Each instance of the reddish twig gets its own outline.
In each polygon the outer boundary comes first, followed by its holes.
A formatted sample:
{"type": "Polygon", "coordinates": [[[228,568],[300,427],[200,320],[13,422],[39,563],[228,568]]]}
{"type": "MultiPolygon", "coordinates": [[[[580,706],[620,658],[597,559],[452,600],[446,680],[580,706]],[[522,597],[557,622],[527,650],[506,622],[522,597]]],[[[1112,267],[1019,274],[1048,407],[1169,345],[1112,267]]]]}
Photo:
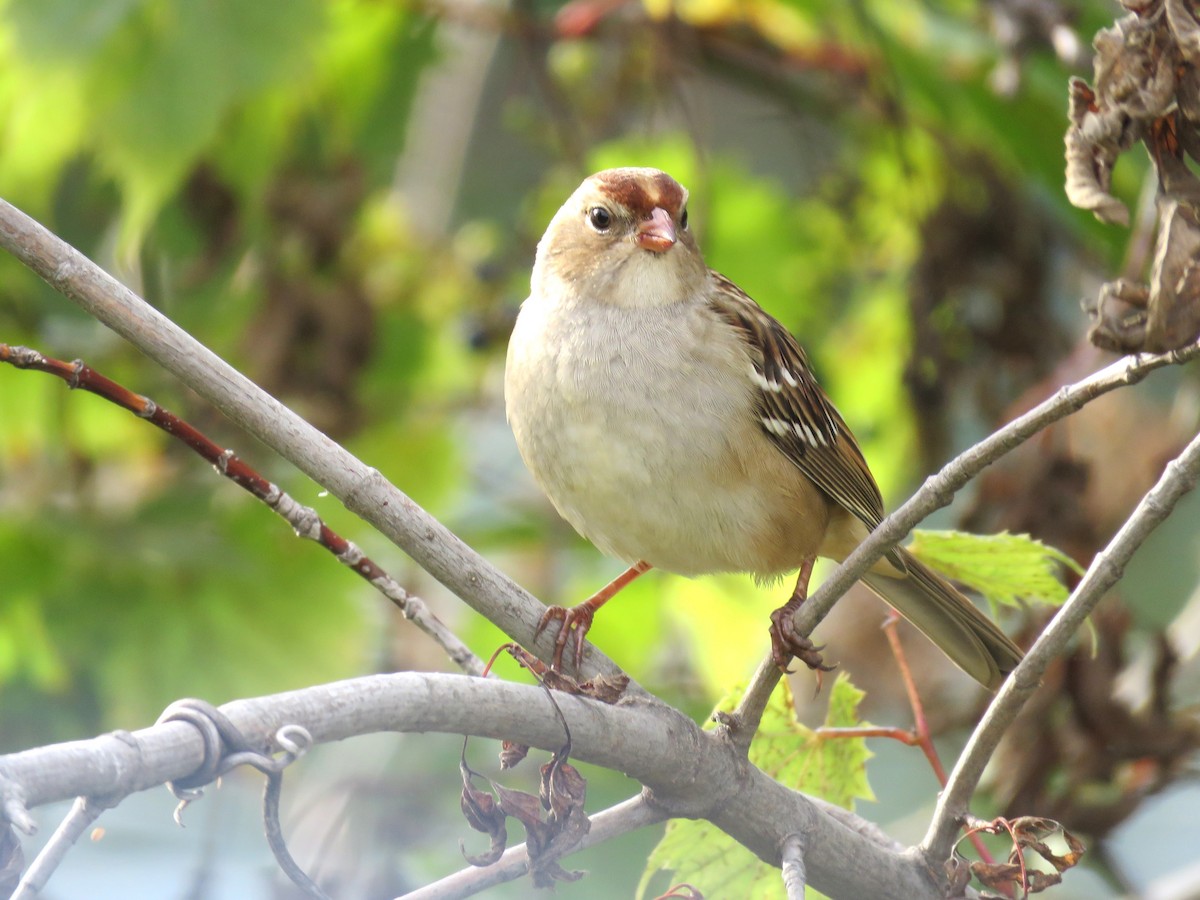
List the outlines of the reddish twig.
{"type": "Polygon", "coordinates": [[[421,599],[409,593],[353,543],[329,528],[312,508],[302,505],[228,449],[221,447],[193,426],[146,397],[135,393],[92,369],[78,359],[70,363],[46,356],[28,348],[0,343],[0,360],[20,369],[30,369],[49,373],[61,379],[72,389],[81,389],[101,397],[137,415],[179,440],[215,467],[218,472],[250,493],[286,520],[299,537],[315,541],[391,600],[406,618],[439,643],[457,665],[470,674],[480,674],[483,664],[459,638],[432,613],[421,599]]]}
{"type": "MultiPolygon", "coordinates": [[[[934,744],[922,702],[898,633],[899,614],[890,610],[882,626],[899,669],[913,713],[914,725],[912,729],[884,726],[844,727],[824,727],[817,729],[817,734],[823,738],[835,739],[850,738],[873,738],[880,737],[896,740],[908,746],[917,746],[922,750],[941,786],[945,787],[948,777],[934,744]]],[[[994,859],[976,831],[969,831],[967,835],[982,860],[991,864],[994,859]]]]}
{"type": "Polygon", "coordinates": [[[945,786],[948,776],[934,745],[920,696],[911,672],[898,632],[899,615],[891,610],[884,623],[883,628],[891,649],[900,671],[914,716],[914,728],[911,733],[915,739],[914,743],[922,749],[941,786],[945,786]]]}
{"type": "MultiPolygon", "coordinates": [[[[940,785],[944,788],[948,780],[948,776],[934,745],[921,699],[899,636],[898,629],[899,615],[894,611],[890,611],[884,623],[883,628],[894,657],[900,670],[914,717],[914,729],[910,733],[915,738],[914,743],[921,748],[931,766],[940,785]]],[[[988,863],[994,863],[994,859],[977,832],[968,832],[968,837],[981,859],[988,863]]]]}

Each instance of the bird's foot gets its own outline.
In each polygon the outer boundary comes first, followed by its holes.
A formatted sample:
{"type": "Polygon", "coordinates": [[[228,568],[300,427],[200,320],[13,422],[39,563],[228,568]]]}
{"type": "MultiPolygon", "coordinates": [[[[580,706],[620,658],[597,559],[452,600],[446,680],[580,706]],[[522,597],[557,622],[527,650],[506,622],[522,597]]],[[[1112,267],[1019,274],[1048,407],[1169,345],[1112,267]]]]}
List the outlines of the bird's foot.
{"type": "Polygon", "coordinates": [[[538,624],[534,636],[535,641],[552,622],[560,622],[559,629],[555,641],[555,648],[551,663],[551,669],[557,672],[562,672],[562,656],[568,641],[574,636],[574,665],[577,670],[582,662],[584,639],[592,624],[595,612],[595,606],[586,601],[570,608],[555,605],[548,607],[538,624]]]}
{"type": "Polygon", "coordinates": [[[834,670],[835,666],[825,664],[820,651],[824,649],[823,645],[815,645],[809,638],[799,634],[795,629],[794,615],[800,606],[799,602],[790,601],[772,612],[770,631],[773,661],[784,674],[792,673],[787,664],[794,658],[802,662],[810,669],[820,673],[834,670]]]}

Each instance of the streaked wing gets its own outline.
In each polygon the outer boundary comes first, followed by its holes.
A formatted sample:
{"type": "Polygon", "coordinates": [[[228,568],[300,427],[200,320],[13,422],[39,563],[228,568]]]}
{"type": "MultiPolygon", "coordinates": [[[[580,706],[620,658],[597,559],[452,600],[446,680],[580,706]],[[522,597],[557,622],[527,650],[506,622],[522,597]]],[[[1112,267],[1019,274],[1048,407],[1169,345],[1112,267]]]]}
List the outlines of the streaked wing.
{"type": "Polygon", "coordinates": [[[852,433],[813,376],[802,348],[790,333],[729,279],[713,270],[712,275],[720,289],[711,303],[715,311],[744,335],[750,351],[751,375],[758,388],[758,412],[762,429],[783,453],[820,489],[873,530],[883,518],[884,511],[881,494],[852,433]]]}

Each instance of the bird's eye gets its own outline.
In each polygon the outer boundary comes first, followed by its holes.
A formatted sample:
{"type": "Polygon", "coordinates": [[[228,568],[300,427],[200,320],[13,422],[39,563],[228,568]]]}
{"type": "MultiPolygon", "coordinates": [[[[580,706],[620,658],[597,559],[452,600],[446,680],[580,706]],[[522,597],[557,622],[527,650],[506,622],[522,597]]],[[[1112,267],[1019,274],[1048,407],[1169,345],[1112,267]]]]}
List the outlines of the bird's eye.
{"type": "Polygon", "coordinates": [[[606,208],[599,206],[590,208],[587,212],[588,223],[598,232],[604,232],[612,225],[612,215],[606,208]]]}
{"type": "Polygon", "coordinates": [[[680,219],[680,225],[683,230],[687,230],[688,226],[688,211],[686,207],[685,207],[682,212],[680,219]]]}

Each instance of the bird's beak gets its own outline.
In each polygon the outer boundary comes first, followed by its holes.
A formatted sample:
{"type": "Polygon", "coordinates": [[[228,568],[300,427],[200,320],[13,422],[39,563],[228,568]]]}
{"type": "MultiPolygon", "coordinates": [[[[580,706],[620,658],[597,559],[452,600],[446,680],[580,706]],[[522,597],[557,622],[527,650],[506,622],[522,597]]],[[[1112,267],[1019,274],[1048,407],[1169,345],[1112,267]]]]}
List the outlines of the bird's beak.
{"type": "Polygon", "coordinates": [[[661,208],[656,207],[647,219],[643,220],[638,226],[636,234],[636,240],[639,246],[656,253],[663,253],[670,249],[677,241],[675,227],[669,214],[661,208]]]}

